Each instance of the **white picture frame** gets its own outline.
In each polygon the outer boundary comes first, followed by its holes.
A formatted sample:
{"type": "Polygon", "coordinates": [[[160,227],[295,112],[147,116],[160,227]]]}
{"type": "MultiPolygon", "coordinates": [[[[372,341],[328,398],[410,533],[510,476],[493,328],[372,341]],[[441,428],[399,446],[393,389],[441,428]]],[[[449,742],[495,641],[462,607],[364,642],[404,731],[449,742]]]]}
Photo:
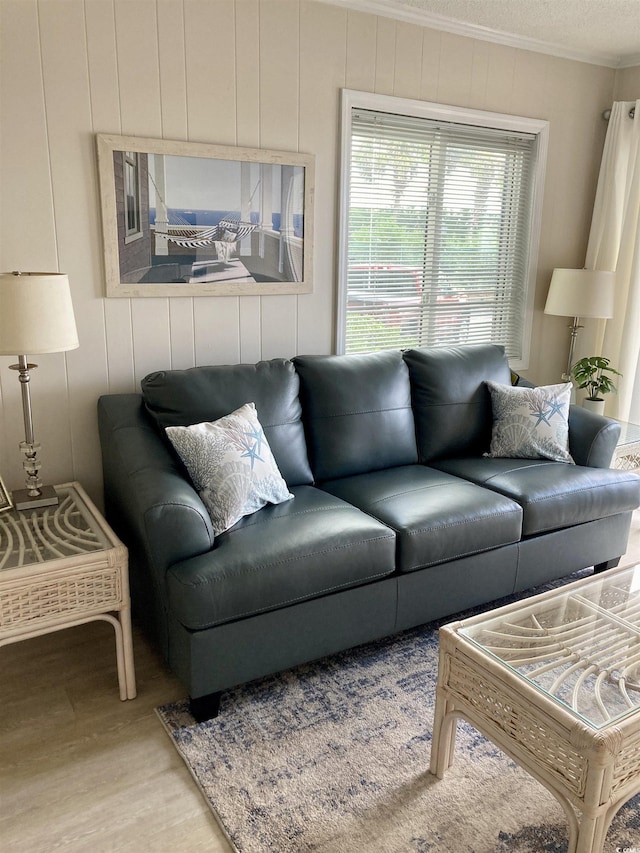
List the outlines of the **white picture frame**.
{"type": "Polygon", "coordinates": [[[131,297],[299,294],[312,292],[314,171],[316,162],[313,155],[116,135],[97,134],[97,148],[107,297],[131,297]]]}

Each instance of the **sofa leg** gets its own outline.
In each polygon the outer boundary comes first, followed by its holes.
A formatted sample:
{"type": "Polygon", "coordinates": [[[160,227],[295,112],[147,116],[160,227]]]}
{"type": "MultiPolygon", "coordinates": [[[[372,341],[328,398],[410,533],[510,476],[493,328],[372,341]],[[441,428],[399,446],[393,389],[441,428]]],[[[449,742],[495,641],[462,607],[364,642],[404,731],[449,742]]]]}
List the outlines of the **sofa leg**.
{"type": "Polygon", "coordinates": [[[195,698],[190,697],[189,702],[190,712],[197,722],[204,722],[218,716],[220,708],[221,692],[216,692],[195,698]]]}
{"type": "Polygon", "coordinates": [[[594,565],[594,574],[602,572],[615,567],[619,564],[621,557],[619,557],[602,563],[594,565]]]}

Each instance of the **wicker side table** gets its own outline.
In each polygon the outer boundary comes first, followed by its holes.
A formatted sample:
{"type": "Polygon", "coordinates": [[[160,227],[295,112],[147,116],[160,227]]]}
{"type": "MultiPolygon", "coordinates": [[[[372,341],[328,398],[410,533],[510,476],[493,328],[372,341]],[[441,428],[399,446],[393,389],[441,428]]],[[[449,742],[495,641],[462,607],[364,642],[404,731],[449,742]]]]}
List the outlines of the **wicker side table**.
{"type": "Polygon", "coordinates": [[[11,510],[0,514],[0,646],[96,620],[108,621],[115,631],[119,691],[121,700],[136,698],[136,689],[130,614],[127,550],[112,531],[78,482],[55,486],[60,498],[60,505],[29,511],[11,510]]]}
{"type": "Polygon", "coordinates": [[[611,467],[623,470],[628,470],[633,471],[640,468],[640,425],[629,422],[620,421],[621,425],[621,432],[615,452],[611,467]]]}

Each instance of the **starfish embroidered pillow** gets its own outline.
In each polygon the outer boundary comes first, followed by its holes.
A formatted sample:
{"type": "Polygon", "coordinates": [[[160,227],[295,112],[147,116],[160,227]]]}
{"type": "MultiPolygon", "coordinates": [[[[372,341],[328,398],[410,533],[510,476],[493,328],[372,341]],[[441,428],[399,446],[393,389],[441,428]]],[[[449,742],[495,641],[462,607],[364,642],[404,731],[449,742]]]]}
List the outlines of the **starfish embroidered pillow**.
{"type": "Polygon", "coordinates": [[[530,388],[508,386],[486,381],[492,401],[493,425],[490,449],[486,456],[537,459],[542,459],[575,464],[569,452],[568,419],[572,384],[568,383],[530,388]]]}
{"type": "Polygon", "coordinates": [[[214,533],[218,535],[229,529],[243,517],[253,513],[269,503],[277,504],[293,498],[278,468],[257,415],[255,404],[250,402],[219,420],[186,426],[166,427],[166,433],[185,466],[212,519],[214,533]]]}

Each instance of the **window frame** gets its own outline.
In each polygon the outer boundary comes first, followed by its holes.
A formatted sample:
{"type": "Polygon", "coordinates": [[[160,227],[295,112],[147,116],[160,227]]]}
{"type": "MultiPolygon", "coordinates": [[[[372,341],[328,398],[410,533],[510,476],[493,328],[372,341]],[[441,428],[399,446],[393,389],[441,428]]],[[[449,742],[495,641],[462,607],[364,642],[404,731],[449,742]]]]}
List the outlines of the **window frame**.
{"type": "Polygon", "coordinates": [[[124,239],[125,245],[143,238],[141,196],[142,192],[140,158],[140,153],[127,150],[123,152],[123,176],[124,198],[124,239]],[[132,182],[135,186],[135,194],[133,198],[133,207],[129,203],[129,197],[127,193],[129,169],[132,175],[132,182]],[[130,228],[128,223],[131,212],[136,222],[136,227],[130,228]]]}
{"type": "Polygon", "coordinates": [[[336,315],[336,352],[345,353],[347,312],[348,258],[352,125],[353,110],[363,109],[442,121],[534,134],[537,138],[536,160],[532,185],[533,192],[526,277],[525,310],[521,359],[511,359],[511,366],[518,370],[525,370],[529,364],[535,292],[549,133],[549,122],[545,120],[511,115],[353,90],[341,89],[341,152],[338,237],[338,301],[336,315]]]}

